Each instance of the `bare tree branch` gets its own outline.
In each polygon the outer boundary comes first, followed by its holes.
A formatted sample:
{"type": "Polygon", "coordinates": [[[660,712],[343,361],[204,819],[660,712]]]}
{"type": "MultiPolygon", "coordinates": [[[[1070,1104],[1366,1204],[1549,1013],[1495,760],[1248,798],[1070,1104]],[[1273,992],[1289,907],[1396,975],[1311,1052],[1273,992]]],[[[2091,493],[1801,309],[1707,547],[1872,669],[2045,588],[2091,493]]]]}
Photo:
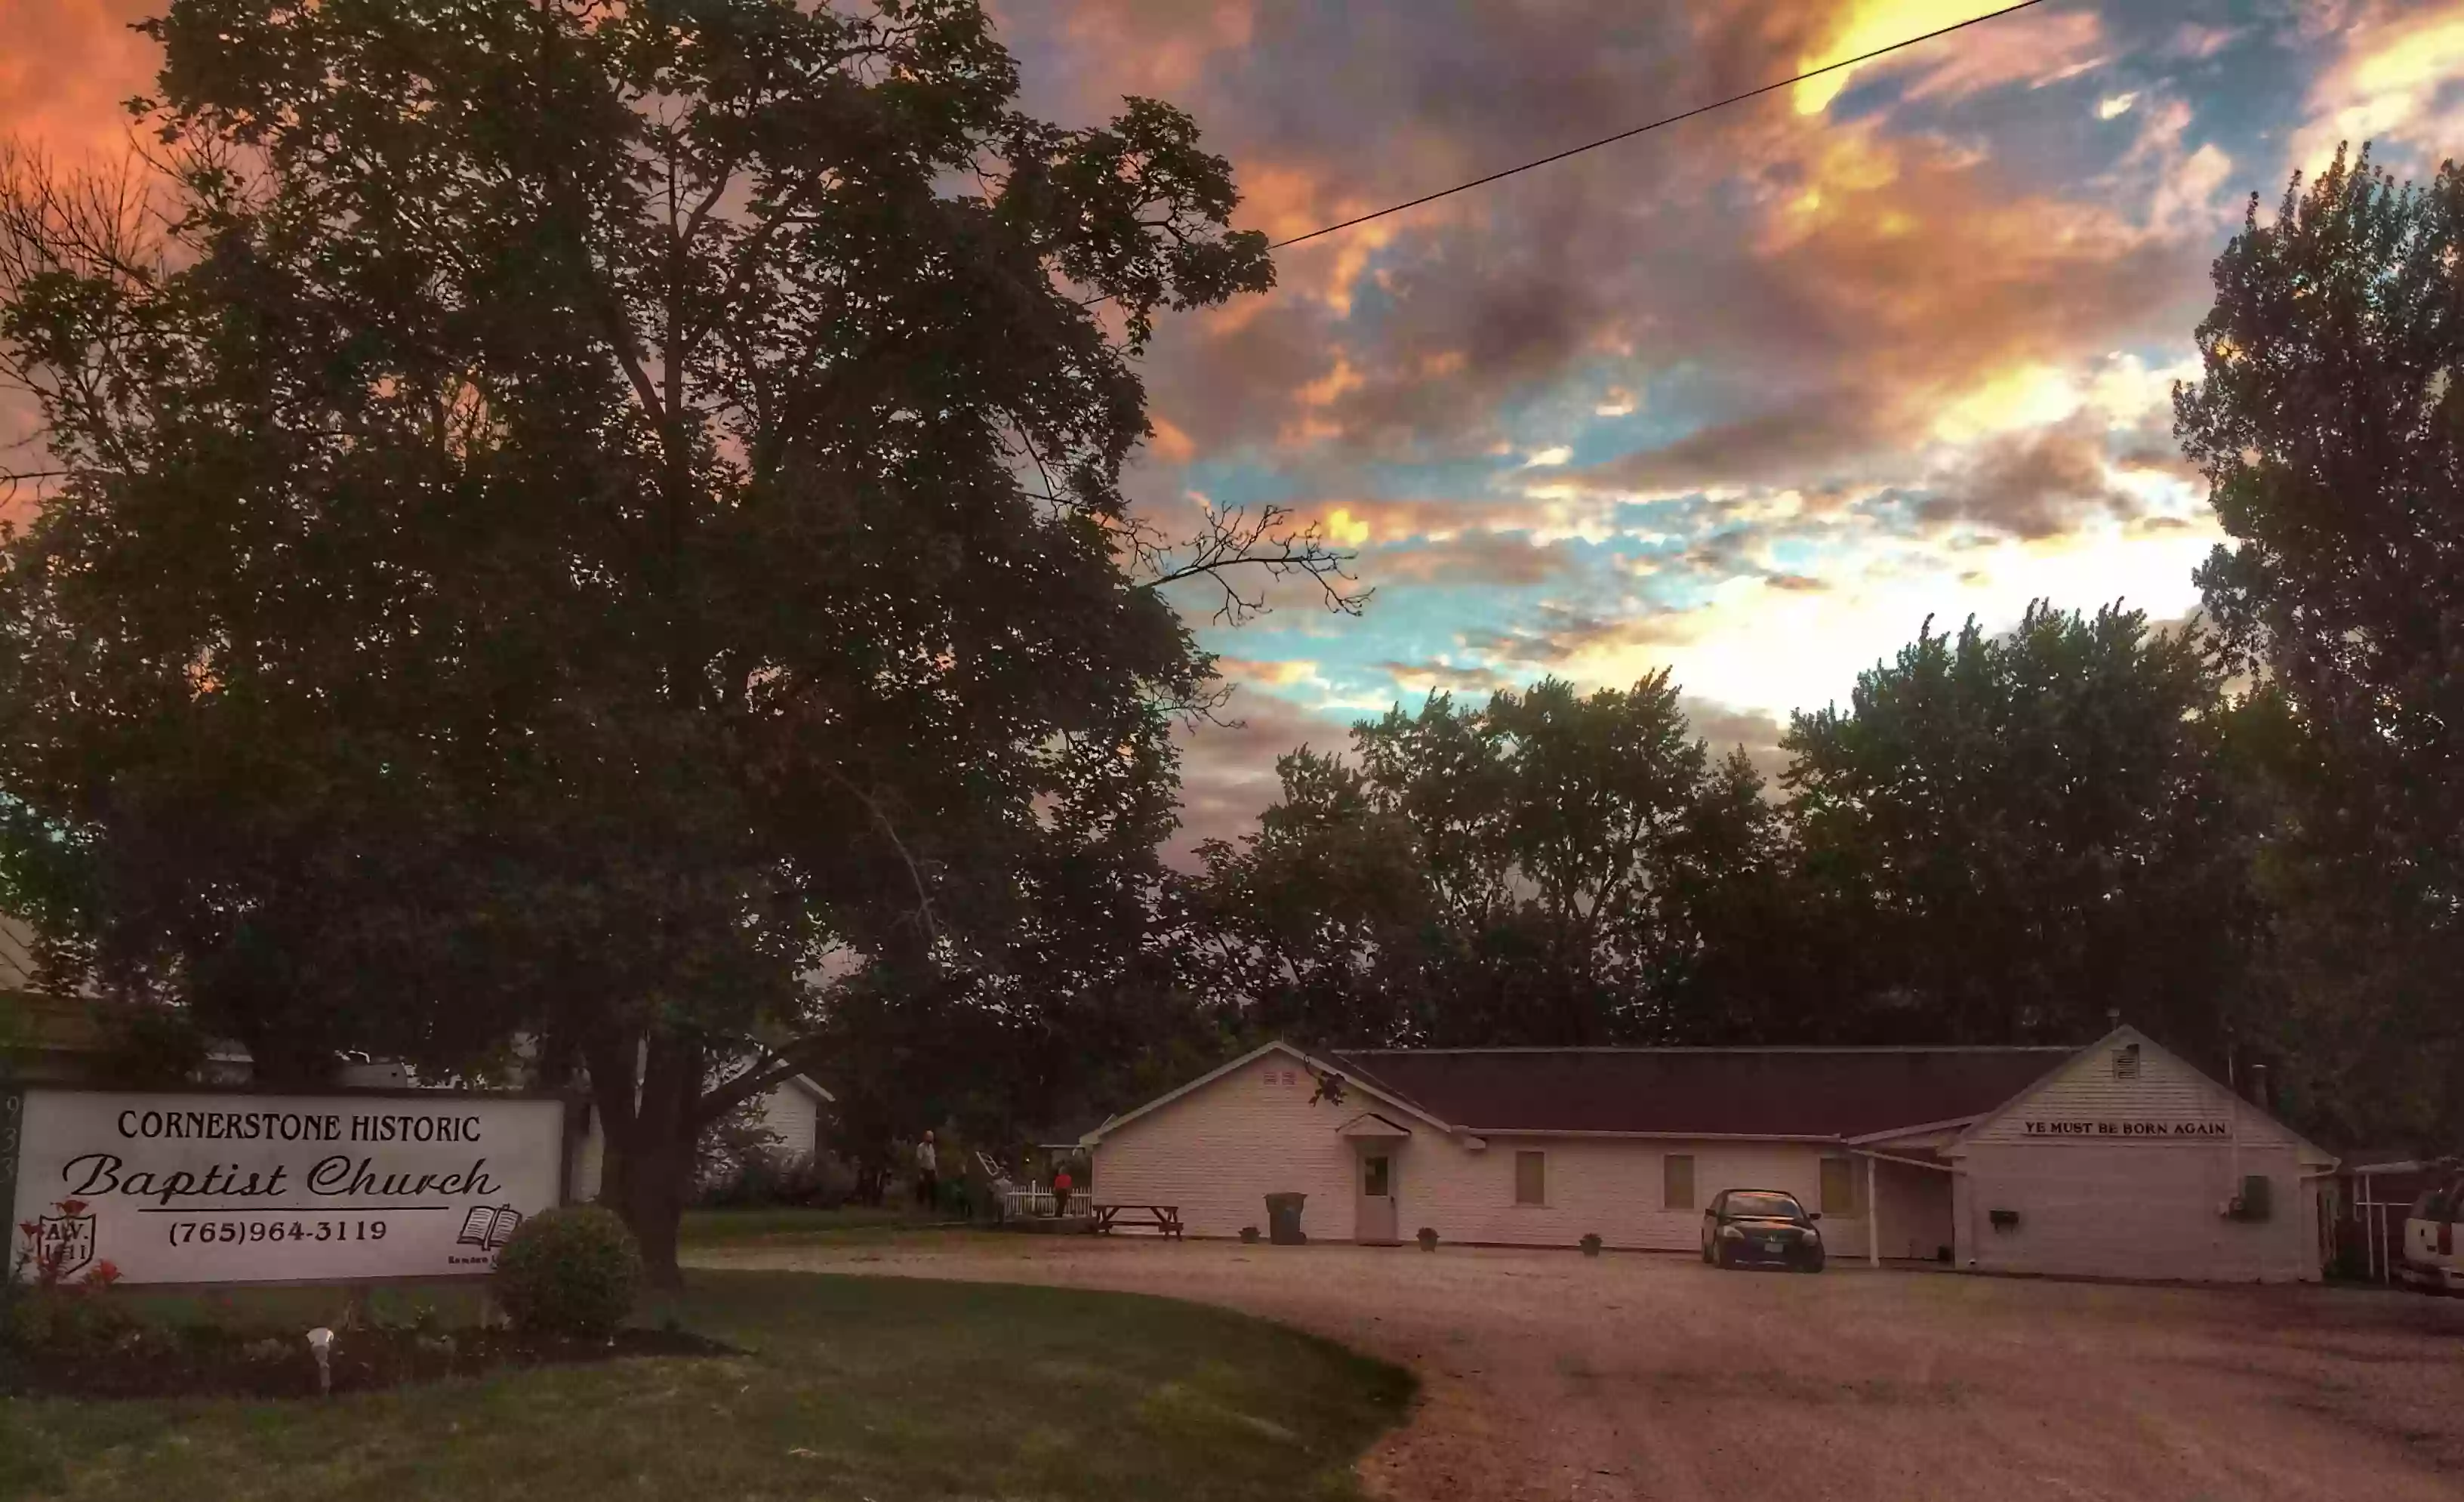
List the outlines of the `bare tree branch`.
{"type": "Polygon", "coordinates": [[[927,882],[919,865],[899,835],[895,826],[878,803],[834,763],[821,762],[822,768],[865,806],[888,841],[905,865],[911,877],[918,905],[917,916],[928,941],[937,942],[939,935],[935,919],[927,882]]]}
{"type": "Polygon", "coordinates": [[[1269,611],[1265,585],[1297,575],[1316,582],[1328,610],[1354,617],[1361,615],[1375,593],[1349,570],[1358,555],[1335,549],[1328,541],[1321,521],[1294,528],[1291,509],[1268,503],[1258,508],[1207,508],[1204,529],[1186,541],[1167,543],[1154,527],[1133,520],[1123,525],[1118,534],[1134,565],[1149,575],[1140,587],[1155,588],[1203,579],[1221,590],[1221,601],[1214,614],[1219,623],[1237,627],[1269,611]],[[1243,570],[1253,570],[1264,581],[1244,592],[1240,582],[1243,570]]]}

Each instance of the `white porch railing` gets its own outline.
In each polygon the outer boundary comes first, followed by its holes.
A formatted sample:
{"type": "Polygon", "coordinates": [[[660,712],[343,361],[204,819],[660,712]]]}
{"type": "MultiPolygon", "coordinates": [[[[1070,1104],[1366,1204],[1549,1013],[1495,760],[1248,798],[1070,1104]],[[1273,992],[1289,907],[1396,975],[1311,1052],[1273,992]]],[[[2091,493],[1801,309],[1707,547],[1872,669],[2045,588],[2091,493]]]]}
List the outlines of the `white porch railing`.
{"type": "MultiPolygon", "coordinates": [[[[1049,1188],[1008,1186],[1001,1191],[1005,1218],[1049,1218],[1061,1214],[1055,1194],[1049,1188]]],[[[1090,1215],[1089,1204],[1085,1194],[1073,1191],[1068,1200],[1068,1213],[1073,1218],[1090,1215]]]]}

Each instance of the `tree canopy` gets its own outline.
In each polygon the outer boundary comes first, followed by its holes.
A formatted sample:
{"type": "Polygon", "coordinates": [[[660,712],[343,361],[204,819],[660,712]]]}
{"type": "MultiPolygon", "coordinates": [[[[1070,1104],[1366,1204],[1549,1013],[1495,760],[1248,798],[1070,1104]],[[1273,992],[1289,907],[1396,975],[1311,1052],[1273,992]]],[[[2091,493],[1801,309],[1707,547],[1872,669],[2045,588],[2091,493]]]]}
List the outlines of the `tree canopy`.
{"type": "Polygon", "coordinates": [[[2109,1009],[2201,1053],[2219,1044],[2237,962],[2253,928],[2238,807],[2220,760],[2223,680],[2189,633],[2152,631],[2143,613],[2111,607],[2086,617],[2038,604],[2007,635],[1987,636],[1971,618],[1954,637],[1925,629],[1895,660],[1861,674],[1848,706],[1796,716],[1785,745],[1793,760],[1783,778],[1808,881],[1849,921],[1856,938],[1836,970],[1833,1035],[1907,1042],[2079,1042],[2102,1031],[2109,1009]]]}
{"type": "Polygon", "coordinates": [[[1252,837],[1205,849],[1206,891],[1225,976],[1261,1019],[1349,1042],[1590,1044],[1665,1037],[1721,893],[1752,874],[1759,836],[1771,816],[1752,767],[1740,757],[1715,762],[1689,731],[1664,673],[1624,689],[1582,695],[1560,679],[1497,695],[1478,709],[1435,694],[1412,716],[1397,709],[1354,728],[1352,760],[1299,750],[1279,762],[1283,792],[1252,837]]]}
{"type": "Polygon", "coordinates": [[[2273,222],[2261,223],[2255,195],[2243,228],[2214,263],[2215,304],[2198,330],[2203,378],[2176,393],[2176,436],[2205,474],[2229,543],[2218,547],[2197,577],[2233,664],[2257,677],[2247,712],[2248,767],[2271,804],[2260,874],[2277,918],[2259,975],[2262,1023],[2302,1110],[2339,1134],[2452,1147],[2464,1129],[2464,1023],[2446,983],[2464,958],[2464,582],[2455,563],[2464,547],[2464,171],[2450,162],[2427,187],[2400,186],[2367,160],[2343,154],[2306,188],[2297,175],[2273,222]]]}
{"type": "Polygon", "coordinates": [[[1350,759],[1299,750],[1282,762],[1283,793],[1251,837],[1205,851],[1223,975],[1236,977],[1253,1021],[1349,1043],[2007,1043],[2077,1039],[2101,1029],[2113,1007],[2196,1053],[2219,1052],[2253,921],[2240,803],[2221,756],[2223,677],[2189,633],[2152,630],[2143,614],[2115,607],[2083,617],[2036,605],[2010,634],[1932,631],[1861,676],[1848,704],[1794,717],[1777,800],[1741,748],[1719,760],[1690,731],[1667,674],[1587,696],[1555,680],[1470,710],[1445,696],[1356,726],[1350,759]]]}
{"type": "MultiPolygon", "coordinates": [[[[586,1071],[610,1137],[609,1190],[661,1265],[697,1130],[817,1049],[829,965],[920,992],[1000,972],[1055,911],[1123,902],[1172,820],[1171,714],[1208,699],[1208,661],[1156,589],[1158,541],[1128,521],[1120,470],[1147,427],[1134,362],[1159,310],[1206,305],[1271,281],[1262,236],[1230,231],[1232,178],[1182,112],[1140,99],[1106,126],[1064,130],[1013,109],[1019,76],[976,0],[896,0],[856,12],[743,0],[460,6],[423,0],[179,0],[144,29],[165,49],[158,100],[139,102],[165,173],[126,188],[62,180],[19,158],[0,197],[0,359],[38,398],[58,478],[0,568],[0,797],[77,852],[77,913],[55,960],[82,978],[183,994],[206,1025],[248,1042],[267,1078],[308,1075],[347,1046],[451,1067],[524,1030],[586,1071]],[[764,1064],[714,1087],[712,1061],[752,1049],[764,1064]]],[[[1331,574],[1314,541],[1254,530],[1191,555],[1217,577],[1244,559],[1331,574]]]]}

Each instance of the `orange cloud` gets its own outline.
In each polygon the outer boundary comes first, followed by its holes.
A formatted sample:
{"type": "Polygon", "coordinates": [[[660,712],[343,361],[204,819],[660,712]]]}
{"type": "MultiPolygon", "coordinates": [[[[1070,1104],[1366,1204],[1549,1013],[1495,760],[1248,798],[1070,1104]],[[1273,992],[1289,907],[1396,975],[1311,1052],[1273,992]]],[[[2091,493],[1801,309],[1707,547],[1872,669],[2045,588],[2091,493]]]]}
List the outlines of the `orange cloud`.
{"type": "Polygon", "coordinates": [[[1167,97],[1183,94],[1219,56],[1244,48],[1251,39],[1254,16],[1247,0],[1199,0],[1179,4],[1170,0],[1081,0],[1067,14],[1064,33],[1077,45],[1107,59],[1109,79],[1119,93],[1167,97]]]}
{"type": "Polygon", "coordinates": [[[2311,119],[2295,134],[2293,165],[2314,174],[2326,166],[2339,143],[2400,142],[2395,150],[2380,149],[2381,158],[2414,155],[2425,167],[2464,136],[2464,100],[2453,86],[2464,74],[2464,0],[2416,0],[2403,5],[2376,4],[2345,23],[2342,55],[2315,82],[2310,97],[2311,119]]]}
{"type": "Polygon", "coordinates": [[[1150,451],[1155,457],[1169,463],[1179,464],[1186,463],[1195,456],[1196,447],[1184,431],[1160,414],[1151,414],[1150,423],[1153,431],[1150,451]]]}
{"type": "MultiPolygon", "coordinates": [[[[1859,73],[1895,68],[1918,74],[1904,91],[1909,98],[1964,96],[2014,82],[2040,83],[2092,67],[2102,35],[2099,17],[2090,11],[2046,11],[2003,18],[1852,68],[1840,69],[1796,84],[1793,92],[1793,107],[1802,115],[1821,115],[1859,73]]],[[[1800,57],[1800,71],[1855,56],[1980,17],[2001,8],[2008,0],[1859,0],[1841,8],[1823,46],[1800,57]]]]}
{"type": "Polygon", "coordinates": [[[159,63],[159,49],[128,27],[161,9],[153,0],[0,0],[0,136],[15,136],[37,146],[67,166],[116,162],[127,149],[129,120],[121,106],[126,98],[147,91],[159,63]]]}
{"type": "Polygon", "coordinates": [[[1215,662],[1216,671],[1222,676],[1233,681],[1270,687],[1290,687],[1313,681],[1318,677],[1318,663],[1307,660],[1265,661],[1220,655],[1215,662]]]}

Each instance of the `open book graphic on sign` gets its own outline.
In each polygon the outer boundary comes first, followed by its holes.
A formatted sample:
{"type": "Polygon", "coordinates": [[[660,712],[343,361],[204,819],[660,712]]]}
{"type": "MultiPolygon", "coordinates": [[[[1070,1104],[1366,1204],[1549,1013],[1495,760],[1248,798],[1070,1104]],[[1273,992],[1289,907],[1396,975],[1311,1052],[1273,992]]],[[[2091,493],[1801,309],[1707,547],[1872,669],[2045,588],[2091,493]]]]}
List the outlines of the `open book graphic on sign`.
{"type": "Polygon", "coordinates": [[[469,1212],[455,1240],[457,1245],[465,1245],[491,1250],[500,1248],[522,1221],[522,1214],[507,1204],[494,1207],[478,1206],[469,1212]]]}

